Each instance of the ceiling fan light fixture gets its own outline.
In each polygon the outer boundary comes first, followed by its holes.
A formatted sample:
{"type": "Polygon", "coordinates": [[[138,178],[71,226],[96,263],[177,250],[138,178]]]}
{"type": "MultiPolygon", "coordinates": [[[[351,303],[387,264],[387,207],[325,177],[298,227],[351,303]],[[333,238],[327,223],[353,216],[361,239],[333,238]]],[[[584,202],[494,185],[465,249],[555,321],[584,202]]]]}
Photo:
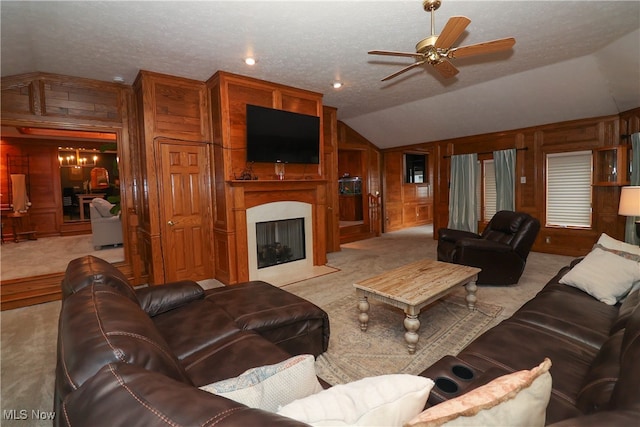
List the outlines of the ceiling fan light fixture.
{"type": "Polygon", "coordinates": [[[431,65],[445,78],[453,77],[460,71],[448,60],[484,54],[488,54],[511,49],[515,43],[515,39],[511,37],[463,46],[452,46],[461,36],[472,20],[464,16],[451,16],[439,35],[435,34],[435,12],[441,5],[441,0],[423,0],[423,9],[431,14],[431,34],[417,43],[415,53],[410,52],[375,50],[370,50],[368,54],[406,57],[413,58],[415,62],[382,79],[382,81],[386,81],[426,63],[431,65]]]}
{"type": "Polygon", "coordinates": [[[416,44],[416,52],[421,53],[426,53],[430,49],[429,48],[434,46],[437,40],[438,36],[436,35],[432,35],[430,36],[425,38],[420,41],[416,44]]]}

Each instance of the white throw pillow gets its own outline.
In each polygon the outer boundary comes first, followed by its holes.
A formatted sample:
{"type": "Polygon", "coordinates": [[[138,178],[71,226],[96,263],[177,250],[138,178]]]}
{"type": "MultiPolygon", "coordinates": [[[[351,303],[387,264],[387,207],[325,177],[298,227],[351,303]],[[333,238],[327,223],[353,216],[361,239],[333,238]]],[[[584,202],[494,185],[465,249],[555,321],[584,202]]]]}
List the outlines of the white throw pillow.
{"type": "Polygon", "coordinates": [[[281,408],[278,414],[315,426],[400,426],[423,410],[430,392],[434,384],[432,380],[424,377],[404,374],[394,374],[366,378],[346,384],[334,386],[306,398],[297,400],[281,408]]]}
{"type": "Polygon", "coordinates": [[[611,237],[604,233],[602,233],[597,243],[609,249],[619,251],[627,252],[636,255],[640,255],[640,247],[635,245],[620,241],[611,237]]]}
{"type": "Polygon", "coordinates": [[[552,385],[552,380],[549,370],[552,362],[547,358],[538,366],[532,369],[515,372],[495,379],[491,382],[458,397],[441,403],[425,410],[410,421],[405,427],[466,426],[525,426],[530,427],[537,426],[541,427],[545,425],[546,417],[546,410],[550,397],[552,385]]]}
{"type": "Polygon", "coordinates": [[[249,369],[239,376],[200,387],[202,390],[228,398],[253,408],[257,408],[272,412],[276,411],[280,406],[285,405],[293,401],[321,391],[322,387],[317,378],[314,364],[315,360],[312,355],[299,355],[277,364],[249,369]]]}
{"type": "Polygon", "coordinates": [[[101,198],[95,198],[93,199],[92,199],[91,203],[98,212],[102,217],[110,217],[114,215],[110,212],[110,211],[113,206],[116,206],[106,200],[101,198]]]}
{"type": "Polygon", "coordinates": [[[627,294],[635,283],[640,280],[640,263],[601,249],[596,247],[581,261],[560,279],[560,283],[566,284],[580,289],[597,299],[609,305],[614,305],[627,294]]]}

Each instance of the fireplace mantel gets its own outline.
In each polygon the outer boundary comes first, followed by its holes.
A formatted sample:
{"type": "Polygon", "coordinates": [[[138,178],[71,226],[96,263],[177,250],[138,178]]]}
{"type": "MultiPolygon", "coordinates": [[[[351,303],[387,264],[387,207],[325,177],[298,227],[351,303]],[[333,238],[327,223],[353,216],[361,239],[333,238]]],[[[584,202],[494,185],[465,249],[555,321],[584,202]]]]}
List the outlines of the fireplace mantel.
{"type": "Polygon", "coordinates": [[[313,265],[323,265],[327,263],[326,252],[326,241],[324,237],[326,233],[326,180],[321,179],[295,180],[233,180],[225,181],[225,185],[231,189],[231,203],[233,215],[233,226],[229,234],[233,235],[235,265],[230,265],[230,272],[229,283],[237,283],[249,280],[249,270],[247,252],[248,245],[247,238],[246,213],[247,209],[264,204],[280,201],[296,201],[308,203],[312,206],[313,241],[313,265]]]}

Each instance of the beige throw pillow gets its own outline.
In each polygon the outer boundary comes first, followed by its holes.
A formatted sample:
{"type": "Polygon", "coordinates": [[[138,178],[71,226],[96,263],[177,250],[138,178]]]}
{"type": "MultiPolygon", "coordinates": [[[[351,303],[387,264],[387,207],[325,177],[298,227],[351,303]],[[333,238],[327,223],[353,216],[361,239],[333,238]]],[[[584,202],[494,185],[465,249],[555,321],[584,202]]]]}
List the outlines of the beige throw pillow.
{"type": "Polygon", "coordinates": [[[626,252],[636,255],[640,255],[640,247],[635,245],[620,241],[609,236],[605,233],[602,233],[597,243],[603,246],[608,249],[626,252]]]}
{"type": "Polygon", "coordinates": [[[299,355],[277,364],[249,369],[239,376],[200,387],[202,390],[228,398],[253,408],[257,408],[272,412],[294,400],[302,398],[321,391],[322,387],[317,378],[314,364],[316,359],[311,355],[299,355]]]}
{"type": "Polygon", "coordinates": [[[297,400],[281,408],[278,414],[304,422],[313,426],[400,426],[421,411],[425,405],[433,384],[432,380],[424,377],[405,374],[391,374],[366,378],[342,385],[337,385],[305,398],[297,400]]]}
{"type": "Polygon", "coordinates": [[[581,261],[576,265],[559,280],[560,283],[569,285],[582,290],[605,304],[614,305],[629,293],[636,282],[640,281],[640,263],[596,247],[581,261]]]}
{"type": "Polygon", "coordinates": [[[525,370],[506,375],[496,379],[487,384],[456,398],[443,402],[424,411],[408,422],[405,427],[464,426],[499,426],[522,427],[545,426],[546,408],[550,398],[552,380],[549,371],[552,362],[547,358],[540,365],[530,370],[525,370]]]}

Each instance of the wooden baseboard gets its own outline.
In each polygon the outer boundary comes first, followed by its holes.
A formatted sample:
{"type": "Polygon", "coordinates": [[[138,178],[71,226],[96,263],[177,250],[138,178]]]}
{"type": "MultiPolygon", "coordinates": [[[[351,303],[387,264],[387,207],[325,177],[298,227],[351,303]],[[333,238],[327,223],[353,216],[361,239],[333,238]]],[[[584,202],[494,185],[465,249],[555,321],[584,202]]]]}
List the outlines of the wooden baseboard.
{"type": "Polygon", "coordinates": [[[7,280],[0,282],[0,310],[6,310],[29,306],[41,303],[59,300],[61,299],[61,289],[60,284],[63,277],[63,273],[56,273],[44,275],[7,280]]]}
{"type": "MultiPolygon", "coordinates": [[[[48,302],[59,300],[62,298],[61,283],[64,277],[64,272],[0,281],[0,311],[8,310],[48,302]]],[[[130,266],[121,263],[116,265],[131,282],[133,279],[133,273],[130,266]]]]}

